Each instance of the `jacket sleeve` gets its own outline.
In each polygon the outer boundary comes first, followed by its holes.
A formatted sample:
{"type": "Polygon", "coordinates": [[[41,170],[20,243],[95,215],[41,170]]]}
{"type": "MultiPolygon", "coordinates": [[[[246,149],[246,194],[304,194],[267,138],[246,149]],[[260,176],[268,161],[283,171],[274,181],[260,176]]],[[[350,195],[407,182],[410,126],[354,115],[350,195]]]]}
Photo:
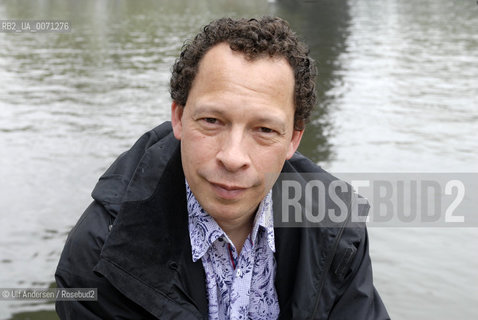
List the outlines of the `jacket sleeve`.
{"type": "Polygon", "coordinates": [[[97,301],[56,301],[56,311],[61,319],[148,319],[152,316],[123,295],[104,278],[92,271],[98,260],[102,246],[108,233],[111,218],[102,205],[94,201],[86,210],[70,233],[65,244],[55,275],[56,284],[58,288],[97,288],[97,301]]]}
{"type": "Polygon", "coordinates": [[[364,227],[361,231],[362,238],[358,245],[355,256],[348,273],[341,291],[330,313],[329,320],[355,319],[360,320],[381,320],[390,319],[386,309],[378,293],[373,284],[373,280],[371,260],[369,254],[367,229],[364,227]]]}

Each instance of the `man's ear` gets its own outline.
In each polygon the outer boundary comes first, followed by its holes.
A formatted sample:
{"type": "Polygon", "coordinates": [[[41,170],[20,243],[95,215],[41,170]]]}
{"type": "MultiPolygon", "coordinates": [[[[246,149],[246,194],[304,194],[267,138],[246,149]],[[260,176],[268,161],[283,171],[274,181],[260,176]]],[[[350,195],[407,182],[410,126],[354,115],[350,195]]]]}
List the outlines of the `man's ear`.
{"type": "Polygon", "coordinates": [[[297,149],[303,136],[304,130],[293,130],[293,132],[289,147],[289,150],[288,150],[286,159],[289,160],[293,155],[297,149]]]}
{"type": "Polygon", "coordinates": [[[182,132],[182,118],[184,107],[180,105],[179,105],[174,101],[173,100],[171,107],[171,119],[173,131],[174,135],[176,139],[181,140],[182,132]]]}

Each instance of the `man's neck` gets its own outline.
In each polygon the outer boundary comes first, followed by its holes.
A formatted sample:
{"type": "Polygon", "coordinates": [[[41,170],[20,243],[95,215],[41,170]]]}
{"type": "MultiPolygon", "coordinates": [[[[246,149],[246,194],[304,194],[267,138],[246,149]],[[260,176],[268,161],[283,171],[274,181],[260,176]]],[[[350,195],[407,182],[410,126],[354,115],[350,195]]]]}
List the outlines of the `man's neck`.
{"type": "Polygon", "coordinates": [[[227,235],[232,242],[239,255],[241,251],[245,241],[252,230],[255,216],[255,211],[247,220],[243,221],[235,221],[231,222],[219,221],[215,220],[221,228],[227,235]]]}

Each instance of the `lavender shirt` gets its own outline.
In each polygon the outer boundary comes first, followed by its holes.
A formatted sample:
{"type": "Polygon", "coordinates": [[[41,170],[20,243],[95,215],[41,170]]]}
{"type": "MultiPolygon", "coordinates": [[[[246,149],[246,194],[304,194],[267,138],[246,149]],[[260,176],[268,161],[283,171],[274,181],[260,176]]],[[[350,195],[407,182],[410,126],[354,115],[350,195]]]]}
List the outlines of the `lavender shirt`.
{"type": "Polygon", "coordinates": [[[187,200],[187,205],[189,217],[189,231],[192,249],[192,258],[194,262],[201,259],[206,275],[206,284],[209,309],[209,319],[277,319],[279,314],[279,307],[277,295],[274,285],[276,266],[274,255],[275,250],[271,191],[261,202],[255,217],[252,231],[247,238],[239,256],[232,242],[216,222],[200,205],[186,182],[187,200]]]}

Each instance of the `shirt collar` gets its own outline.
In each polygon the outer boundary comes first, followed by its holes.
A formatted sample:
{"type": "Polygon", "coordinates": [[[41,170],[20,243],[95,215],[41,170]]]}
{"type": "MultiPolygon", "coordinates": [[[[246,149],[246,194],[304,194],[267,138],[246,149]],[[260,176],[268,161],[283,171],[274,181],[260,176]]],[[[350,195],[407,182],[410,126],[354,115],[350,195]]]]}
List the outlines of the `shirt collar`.
{"type": "Polygon", "coordinates": [[[262,200],[256,213],[253,225],[252,234],[254,242],[257,240],[257,234],[260,226],[264,229],[267,234],[267,241],[270,248],[275,253],[275,242],[274,235],[272,203],[272,190],[270,190],[266,197],[262,200]]]}
{"type": "MultiPolygon", "coordinates": [[[[195,197],[186,180],[186,187],[187,205],[189,225],[189,232],[192,250],[192,256],[194,263],[202,257],[217,239],[223,237],[228,242],[232,244],[232,242],[213,218],[204,210],[195,197]]],[[[255,216],[252,232],[252,239],[256,240],[258,231],[261,226],[267,232],[267,243],[271,250],[275,253],[275,245],[272,208],[272,189],[261,202],[255,216]]]]}

